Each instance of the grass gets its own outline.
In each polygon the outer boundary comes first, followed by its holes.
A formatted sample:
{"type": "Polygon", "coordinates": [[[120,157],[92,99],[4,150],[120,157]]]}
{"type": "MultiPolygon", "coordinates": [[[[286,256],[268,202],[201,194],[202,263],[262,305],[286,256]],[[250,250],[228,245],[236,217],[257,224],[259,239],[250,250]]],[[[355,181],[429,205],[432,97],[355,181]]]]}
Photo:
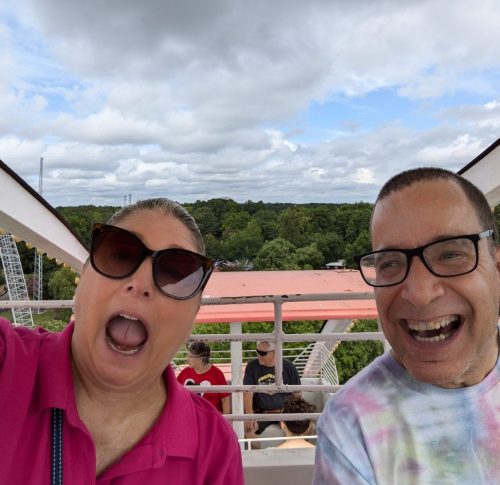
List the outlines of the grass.
{"type": "MultiPolygon", "coordinates": [[[[39,314],[35,311],[32,312],[34,325],[35,327],[40,326],[50,329],[54,329],[54,323],[57,322],[56,326],[59,327],[59,323],[61,318],[56,315],[57,310],[53,309],[48,309],[43,313],[39,314]]],[[[0,317],[6,318],[10,321],[14,320],[13,319],[11,310],[2,310],[0,313],[0,317]]],[[[66,322],[63,322],[63,327],[66,322]]]]}

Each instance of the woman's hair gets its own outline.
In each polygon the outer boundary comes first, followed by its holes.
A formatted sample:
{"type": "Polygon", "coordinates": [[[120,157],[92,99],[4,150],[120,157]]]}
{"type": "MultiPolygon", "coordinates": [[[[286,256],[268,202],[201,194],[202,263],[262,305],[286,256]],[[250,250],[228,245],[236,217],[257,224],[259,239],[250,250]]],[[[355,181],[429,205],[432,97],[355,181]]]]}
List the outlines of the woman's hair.
{"type": "Polygon", "coordinates": [[[111,216],[107,223],[113,225],[121,221],[138,211],[143,210],[159,210],[166,216],[173,216],[182,223],[190,231],[194,238],[195,243],[200,254],[205,254],[205,247],[201,233],[193,217],[188,213],[186,209],[176,202],[166,198],[155,198],[151,199],[146,199],[124,207],[111,216]]]}
{"type": "Polygon", "coordinates": [[[189,353],[197,357],[201,357],[203,365],[208,365],[210,360],[210,349],[209,345],[204,342],[198,341],[200,342],[192,342],[188,344],[187,348],[189,353]]]}
{"type": "MultiPolygon", "coordinates": [[[[312,413],[316,411],[315,406],[307,402],[302,398],[293,398],[292,396],[288,396],[284,402],[283,413],[312,413]]],[[[305,420],[289,421],[283,421],[290,432],[296,435],[301,435],[306,432],[310,425],[310,419],[303,419],[305,420]]]]}

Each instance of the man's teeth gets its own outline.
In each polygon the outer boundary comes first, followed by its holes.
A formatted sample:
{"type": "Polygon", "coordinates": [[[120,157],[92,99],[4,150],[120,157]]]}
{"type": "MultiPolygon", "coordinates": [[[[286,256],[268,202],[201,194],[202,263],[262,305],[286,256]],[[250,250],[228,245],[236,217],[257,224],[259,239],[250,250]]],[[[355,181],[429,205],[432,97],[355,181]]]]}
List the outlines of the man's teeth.
{"type": "Polygon", "coordinates": [[[437,335],[433,337],[421,337],[420,335],[416,334],[415,333],[414,337],[417,341],[426,342],[438,342],[447,339],[452,333],[453,332],[449,332],[447,333],[443,333],[439,335],[437,335]]]}
{"type": "Polygon", "coordinates": [[[410,331],[410,334],[416,341],[430,343],[443,341],[451,337],[457,328],[457,325],[460,321],[460,317],[453,315],[443,317],[433,320],[426,321],[412,320],[407,320],[407,324],[410,331]]]}
{"type": "Polygon", "coordinates": [[[408,326],[411,330],[416,331],[436,330],[444,327],[448,325],[452,322],[458,320],[458,317],[454,316],[448,316],[450,317],[445,317],[435,320],[426,322],[420,321],[408,321],[408,326]]]}

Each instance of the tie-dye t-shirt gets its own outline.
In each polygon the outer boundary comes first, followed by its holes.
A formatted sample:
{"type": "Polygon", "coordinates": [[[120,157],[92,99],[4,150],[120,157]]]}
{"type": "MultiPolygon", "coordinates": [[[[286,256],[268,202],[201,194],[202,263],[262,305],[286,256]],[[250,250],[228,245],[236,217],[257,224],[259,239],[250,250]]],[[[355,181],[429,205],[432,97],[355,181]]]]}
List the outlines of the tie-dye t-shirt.
{"type": "Polygon", "coordinates": [[[313,485],[331,484],[352,485],[364,484],[465,485],[500,484],[500,358],[494,368],[482,382],[474,386],[456,389],[445,389],[415,381],[390,354],[385,354],[368,366],[329,400],[318,423],[318,440],[313,485]]]}

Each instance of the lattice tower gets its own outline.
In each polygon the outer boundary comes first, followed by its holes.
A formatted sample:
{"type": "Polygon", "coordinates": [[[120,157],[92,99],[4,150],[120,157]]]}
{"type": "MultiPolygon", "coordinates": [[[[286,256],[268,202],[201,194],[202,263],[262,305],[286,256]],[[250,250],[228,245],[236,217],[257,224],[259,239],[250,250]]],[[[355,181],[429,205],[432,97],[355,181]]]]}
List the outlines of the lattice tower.
{"type": "MultiPolygon", "coordinates": [[[[9,297],[10,301],[28,300],[28,293],[23,270],[15,241],[11,234],[0,235],[0,256],[4,272],[9,297]]],[[[31,308],[12,308],[12,319],[14,325],[34,326],[31,308]]]]}

